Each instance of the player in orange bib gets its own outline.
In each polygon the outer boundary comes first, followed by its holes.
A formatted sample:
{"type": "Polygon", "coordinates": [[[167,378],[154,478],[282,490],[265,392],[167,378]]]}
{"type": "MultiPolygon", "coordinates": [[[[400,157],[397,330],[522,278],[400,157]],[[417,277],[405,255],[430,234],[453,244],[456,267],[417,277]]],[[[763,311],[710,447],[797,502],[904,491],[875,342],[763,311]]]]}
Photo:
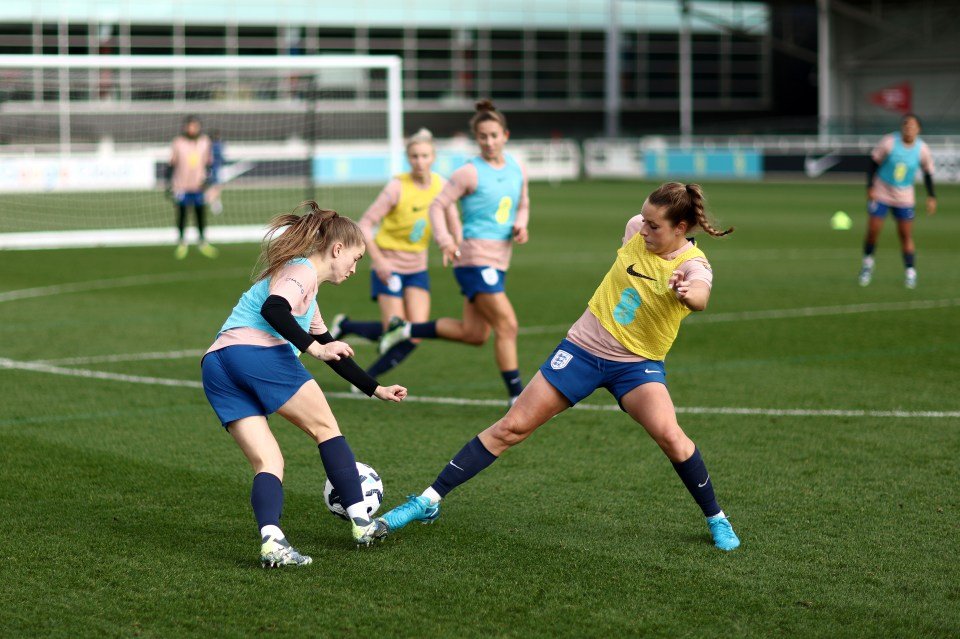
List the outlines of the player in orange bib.
{"type": "Polygon", "coordinates": [[[596,388],[606,388],[617,400],[621,408],[642,426],[664,452],[704,515],[715,545],[724,552],[735,549],[741,543],[715,497],[712,481],[697,447],[681,429],[666,385],[664,360],[678,332],[681,321],[687,314],[706,309],[712,287],[712,271],[704,254],[686,234],[698,227],[715,238],[733,231],[715,229],[706,216],[701,188],[694,184],[665,183],[647,197],[640,214],[629,221],[616,260],[590,300],[587,308],[504,417],[472,439],[445,467],[431,486],[380,518],[392,532],[412,521],[431,522],[439,516],[440,499],[494,462],[506,450],[524,440],[548,420],[590,395],[596,388]]]}

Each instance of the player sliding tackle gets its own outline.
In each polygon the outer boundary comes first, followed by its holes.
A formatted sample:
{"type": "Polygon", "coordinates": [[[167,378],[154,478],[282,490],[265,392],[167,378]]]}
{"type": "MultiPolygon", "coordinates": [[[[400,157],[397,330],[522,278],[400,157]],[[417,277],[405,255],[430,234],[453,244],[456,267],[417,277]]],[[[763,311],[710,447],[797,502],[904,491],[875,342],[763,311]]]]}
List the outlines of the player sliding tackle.
{"type": "Polygon", "coordinates": [[[706,217],[701,187],[667,182],[650,194],[642,206],[642,212],[629,221],[616,260],[590,300],[587,308],[504,417],[485,430],[460,450],[426,490],[379,518],[394,532],[414,520],[429,523],[439,516],[440,500],[493,463],[506,450],[524,440],[548,420],[590,395],[596,388],[604,387],[616,398],[621,408],[643,427],[664,452],[704,515],[715,545],[728,552],[741,544],[715,497],[712,481],[699,451],[679,426],[665,380],[664,359],[678,333],[681,320],[691,312],[706,309],[714,276],[705,255],[686,234],[697,227],[716,238],[731,232],[717,230],[706,217]]]}

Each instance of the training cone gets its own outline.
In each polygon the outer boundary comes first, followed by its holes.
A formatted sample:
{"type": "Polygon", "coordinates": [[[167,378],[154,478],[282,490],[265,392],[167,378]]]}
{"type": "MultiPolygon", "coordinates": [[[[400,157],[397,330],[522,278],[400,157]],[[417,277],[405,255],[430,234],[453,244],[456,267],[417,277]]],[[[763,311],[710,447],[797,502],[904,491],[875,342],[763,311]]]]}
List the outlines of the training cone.
{"type": "Polygon", "coordinates": [[[843,211],[836,211],[831,219],[831,227],[835,230],[849,230],[852,226],[852,219],[843,211]]]}

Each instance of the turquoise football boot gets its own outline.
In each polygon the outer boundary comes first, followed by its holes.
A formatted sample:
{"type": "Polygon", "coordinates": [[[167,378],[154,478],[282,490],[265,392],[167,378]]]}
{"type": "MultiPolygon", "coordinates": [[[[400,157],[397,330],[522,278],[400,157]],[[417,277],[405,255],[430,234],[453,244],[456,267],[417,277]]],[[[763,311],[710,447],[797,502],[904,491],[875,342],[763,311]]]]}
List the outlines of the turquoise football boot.
{"type": "Polygon", "coordinates": [[[407,502],[389,511],[377,519],[385,523],[390,532],[400,529],[413,521],[419,521],[425,524],[433,523],[440,515],[440,504],[431,505],[429,498],[422,496],[410,495],[407,502]]]}
{"type": "Polygon", "coordinates": [[[736,548],[740,545],[740,541],[733,529],[727,517],[720,514],[706,519],[707,523],[713,538],[715,546],[720,549],[726,551],[730,551],[736,548]]]}

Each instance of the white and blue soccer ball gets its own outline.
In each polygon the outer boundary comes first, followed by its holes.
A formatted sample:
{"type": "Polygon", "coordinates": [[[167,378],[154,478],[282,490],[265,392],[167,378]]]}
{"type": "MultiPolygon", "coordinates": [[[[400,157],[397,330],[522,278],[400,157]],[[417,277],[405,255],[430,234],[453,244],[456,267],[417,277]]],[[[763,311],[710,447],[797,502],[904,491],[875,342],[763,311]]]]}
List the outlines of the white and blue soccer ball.
{"type": "MultiPolygon", "coordinates": [[[[372,517],[378,510],[382,502],[384,489],[382,481],[378,473],[370,466],[361,462],[356,462],[368,517],[372,517]]],[[[331,513],[343,519],[348,520],[346,510],[342,505],[338,494],[328,478],[324,490],[324,502],[331,513]]]]}

